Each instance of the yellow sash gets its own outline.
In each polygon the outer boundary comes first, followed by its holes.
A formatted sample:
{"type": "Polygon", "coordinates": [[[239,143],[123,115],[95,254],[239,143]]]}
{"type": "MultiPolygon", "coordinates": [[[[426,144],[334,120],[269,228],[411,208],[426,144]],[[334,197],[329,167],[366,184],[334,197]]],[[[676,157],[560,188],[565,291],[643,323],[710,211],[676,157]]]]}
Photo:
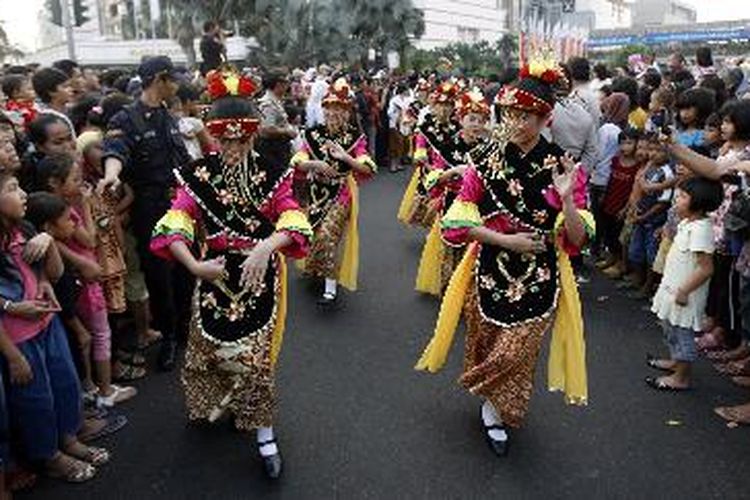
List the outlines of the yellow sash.
{"type": "Polygon", "coordinates": [[[400,205],[397,217],[399,221],[407,225],[413,208],[416,194],[420,179],[420,168],[414,168],[413,174],[407,187],[400,205]]]}
{"type": "Polygon", "coordinates": [[[352,173],[347,178],[347,183],[351,196],[351,205],[341,266],[339,273],[339,283],[350,291],[356,291],[358,278],[359,256],[358,222],[359,202],[359,192],[358,185],[352,173]]]}
{"type": "Polygon", "coordinates": [[[440,296],[442,281],[441,276],[444,245],[441,239],[441,223],[440,218],[436,218],[426,239],[417,274],[415,289],[420,292],[431,294],[436,296],[440,296]]]}
{"type": "Polygon", "coordinates": [[[431,340],[414,368],[435,373],[443,367],[452,344],[455,332],[459,322],[467,291],[473,276],[474,266],[478,252],[479,244],[475,242],[469,245],[460,263],[452,276],[441,305],[435,332],[431,340]]]}
{"type": "Polygon", "coordinates": [[[287,307],[287,269],[285,257],[279,253],[280,265],[279,277],[280,283],[280,295],[277,310],[277,314],[276,323],[272,334],[271,353],[271,360],[272,366],[275,366],[282,346],[286,321],[287,307]]]}

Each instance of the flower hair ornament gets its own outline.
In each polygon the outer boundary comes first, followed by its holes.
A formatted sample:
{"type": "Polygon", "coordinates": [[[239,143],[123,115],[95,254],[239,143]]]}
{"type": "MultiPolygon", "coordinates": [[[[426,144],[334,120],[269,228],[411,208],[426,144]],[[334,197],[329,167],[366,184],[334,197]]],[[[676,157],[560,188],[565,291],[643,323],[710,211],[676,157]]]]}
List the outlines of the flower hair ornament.
{"type": "Polygon", "coordinates": [[[254,96],[259,89],[258,83],[249,77],[241,75],[232,67],[226,67],[224,68],[210,71],[206,78],[207,88],[207,92],[212,101],[228,96],[243,97],[249,98],[254,96]]]}
{"type": "Polygon", "coordinates": [[[447,80],[439,84],[432,94],[430,99],[437,104],[453,104],[458,96],[460,91],[460,88],[456,81],[451,79],[452,80],[447,80]]]}
{"type": "Polygon", "coordinates": [[[490,109],[483,95],[479,89],[475,88],[471,90],[463,93],[456,101],[456,111],[459,117],[463,118],[469,114],[480,114],[486,117],[490,115],[490,109]]]}
{"type": "Polygon", "coordinates": [[[330,86],[326,95],[322,101],[322,105],[325,106],[338,105],[348,107],[352,105],[352,95],[351,88],[347,81],[344,77],[340,77],[330,86]]]}

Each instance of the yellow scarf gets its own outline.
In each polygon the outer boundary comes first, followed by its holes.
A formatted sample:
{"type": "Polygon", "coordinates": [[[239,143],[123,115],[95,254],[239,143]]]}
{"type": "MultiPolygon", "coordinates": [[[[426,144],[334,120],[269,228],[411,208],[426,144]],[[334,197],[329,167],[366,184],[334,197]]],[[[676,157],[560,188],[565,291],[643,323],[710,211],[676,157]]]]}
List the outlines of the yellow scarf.
{"type": "MultiPolygon", "coordinates": [[[[564,250],[558,247],[557,252],[561,291],[553,329],[548,365],[548,388],[552,391],[564,391],[566,403],[581,405],[587,403],[587,383],[583,321],[578,290],[570,261],[564,250]]],[[[442,303],[434,335],[414,368],[437,373],[444,365],[452,343],[469,286],[473,278],[475,261],[478,255],[479,244],[475,241],[468,248],[461,262],[452,277],[442,303]]],[[[585,224],[593,228],[593,219],[589,212],[579,211],[585,224]]],[[[556,223],[556,229],[561,228],[565,218],[560,214],[556,223]]]]}
{"type": "Polygon", "coordinates": [[[420,181],[420,169],[415,167],[413,174],[407,187],[400,205],[397,217],[402,223],[407,224],[412,211],[418,186],[420,181]]]}
{"type": "Polygon", "coordinates": [[[434,295],[439,296],[441,291],[442,279],[442,263],[444,248],[441,236],[440,218],[436,218],[427,237],[419,265],[415,288],[417,291],[434,295]]]}
{"type": "Polygon", "coordinates": [[[350,291],[357,291],[359,259],[358,215],[359,209],[359,191],[357,182],[351,172],[347,178],[347,183],[351,196],[351,200],[350,211],[344,248],[341,266],[339,273],[339,283],[350,291]]]}
{"type": "Polygon", "coordinates": [[[271,360],[272,366],[275,366],[282,346],[286,321],[287,307],[287,269],[285,257],[279,253],[280,265],[279,277],[280,283],[280,291],[279,302],[277,308],[277,317],[272,336],[271,351],[271,360]]]}

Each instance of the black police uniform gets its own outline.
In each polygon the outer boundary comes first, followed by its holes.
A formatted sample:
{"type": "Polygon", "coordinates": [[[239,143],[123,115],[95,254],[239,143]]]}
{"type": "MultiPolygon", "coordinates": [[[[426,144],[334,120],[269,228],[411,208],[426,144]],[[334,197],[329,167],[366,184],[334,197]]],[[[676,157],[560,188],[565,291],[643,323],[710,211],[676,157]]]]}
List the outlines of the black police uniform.
{"type": "Polygon", "coordinates": [[[173,342],[180,315],[184,317],[189,314],[191,291],[185,289],[192,285],[183,272],[151,253],[149,247],[152,233],[157,221],[169,210],[175,183],[173,169],[183,166],[191,161],[180,134],[176,118],[163,106],[151,108],[139,100],[118,113],[109,122],[104,142],[104,159],[111,157],[119,158],[123,165],[122,179],[130,185],[134,192],[134,200],[130,214],[131,225],[149,292],[155,325],[163,334],[165,341],[173,342]]]}

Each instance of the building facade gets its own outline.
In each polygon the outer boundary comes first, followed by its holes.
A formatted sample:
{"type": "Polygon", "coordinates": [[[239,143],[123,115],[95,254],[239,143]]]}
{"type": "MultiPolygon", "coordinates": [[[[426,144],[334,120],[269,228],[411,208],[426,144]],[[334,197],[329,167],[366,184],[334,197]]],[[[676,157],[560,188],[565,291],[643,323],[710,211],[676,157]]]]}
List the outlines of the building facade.
{"type": "Polygon", "coordinates": [[[415,41],[418,47],[424,49],[430,49],[456,42],[462,42],[471,43],[483,40],[494,42],[498,40],[511,29],[514,7],[517,9],[520,2],[516,0],[414,0],[415,6],[424,11],[425,32],[419,41],[415,41]]]}
{"type": "Polygon", "coordinates": [[[697,11],[691,6],[678,0],[637,0],[634,6],[633,27],[691,24],[697,22],[697,11]]]}

